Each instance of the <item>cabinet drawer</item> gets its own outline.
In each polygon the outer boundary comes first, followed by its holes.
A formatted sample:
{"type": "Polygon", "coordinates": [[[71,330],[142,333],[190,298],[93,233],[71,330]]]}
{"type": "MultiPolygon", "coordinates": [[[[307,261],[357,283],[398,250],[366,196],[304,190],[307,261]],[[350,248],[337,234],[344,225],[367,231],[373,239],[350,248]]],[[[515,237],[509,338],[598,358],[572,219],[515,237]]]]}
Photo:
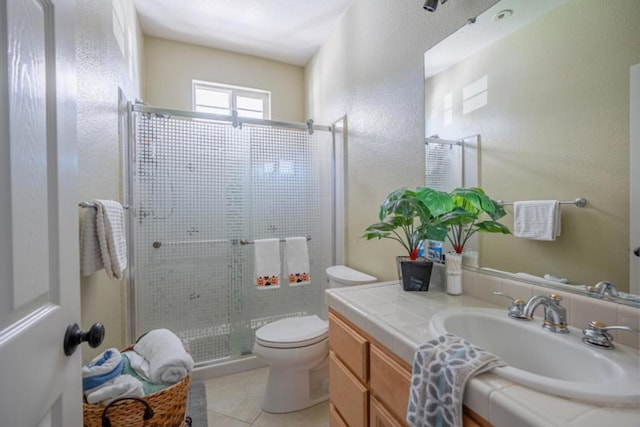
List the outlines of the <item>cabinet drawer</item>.
{"type": "Polygon", "coordinates": [[[405,420],[411,383],[411,373],[408,368],[397,362],[373,344],[370,348],[370,388],[372,393],[392,412],[394,416],[401,420],[405,420]]]}
{"type": "Polygon", "coordinates": [[[335,406],[342,418],[349,427],[366,427],[368,416],[368,390],[349,370],[336,356],[334,352],[330,350],[329,371],[329,389],[331,404],[335,406]]]}
{"type": "Polygon", "coordinates": [[[370,422],[369,427],[406,427],[407,424],[403,421],[403,422],[398,421],[378,400],[371,396],[370,399],[370,422]]]}
{"type": "Polygon", "coordinates": [[[334,351],[345,365],[363,382],[366,382],[368,378],[368,360],[367,356],[369,343],[366,339],[333,313],[329,313],[329,337],[330,349],[334,351]]]}
{"type": "Polygon", "coordinates": [[[329,406],[329,427],[349,427],[342,418],[341,416],[334,405],[330,403],[329,406]]]}

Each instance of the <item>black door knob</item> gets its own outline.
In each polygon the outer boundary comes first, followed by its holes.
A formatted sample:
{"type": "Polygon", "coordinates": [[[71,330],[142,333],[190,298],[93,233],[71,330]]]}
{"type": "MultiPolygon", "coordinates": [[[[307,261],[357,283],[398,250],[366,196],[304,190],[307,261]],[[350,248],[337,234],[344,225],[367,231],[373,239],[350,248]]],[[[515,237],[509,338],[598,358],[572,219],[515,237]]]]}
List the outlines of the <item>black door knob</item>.
{"type": "Polygon", "coordinates": [[[640,257],[640,246],[636,248],[635,248],[633,252],[635,256],[640,257]]]}
{"type": "Polygon", "coordinates": [[[105,333],[104,326],[100,323],[95,323],[87,332],[83,332],[76,322],[69,324],[66,330],[63,345],[65,354],[68,356],[72,355],[80,344],[86,341],[90,347],[95,348],[101,345],[104,339],[105,333]]]}

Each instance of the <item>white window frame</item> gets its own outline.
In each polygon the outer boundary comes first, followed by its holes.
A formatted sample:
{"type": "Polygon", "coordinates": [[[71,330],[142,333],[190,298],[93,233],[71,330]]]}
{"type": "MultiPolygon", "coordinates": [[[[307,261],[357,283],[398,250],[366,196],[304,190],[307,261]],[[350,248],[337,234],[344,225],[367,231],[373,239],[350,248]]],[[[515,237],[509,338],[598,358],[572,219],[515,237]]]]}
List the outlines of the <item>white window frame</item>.
{"type": "Polygon", "coordinates": [[[192,107],[193,111],[198,111],[198,105],[196,101],[196,90],[200,88],[229,93],[231,96],[231,106],[228,115],[231,115],[233,110],[237,110],[239,117],[243,117],[242,110],[237,109],[237,97],[244,97],[262,100],[263,109],[262,111],[263,119],[269,120],[271,118],[270,111],[270,100],[271,92],[263,90],[252,88],[229,85],[199,80],[192,80],[192,107]]]}

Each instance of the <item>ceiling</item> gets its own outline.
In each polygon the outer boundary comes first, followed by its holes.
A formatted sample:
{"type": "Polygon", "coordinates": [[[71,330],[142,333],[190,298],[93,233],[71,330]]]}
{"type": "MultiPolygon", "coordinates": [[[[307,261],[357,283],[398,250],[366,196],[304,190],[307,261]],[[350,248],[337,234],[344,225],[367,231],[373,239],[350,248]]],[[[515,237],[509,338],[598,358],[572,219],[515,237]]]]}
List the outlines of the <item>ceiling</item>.
{"type": "Polygon", "coordinates": [[[304,66],[319,49],[354,0],[134,0],[142,30],[146,35],[245,54],[257,56],[300,66],[304,66]]]}
{"type": "Polygon", "coordinates": [[[533,1],[511,0],[501,0],[478,16],[473,23],[468,23],[457,31],[435,46],[429,49],[425,54],[425,79],[439,73],[465,58],[483,49],[487,46],[535,20],[568,0],[537,0],[533,1]]]}

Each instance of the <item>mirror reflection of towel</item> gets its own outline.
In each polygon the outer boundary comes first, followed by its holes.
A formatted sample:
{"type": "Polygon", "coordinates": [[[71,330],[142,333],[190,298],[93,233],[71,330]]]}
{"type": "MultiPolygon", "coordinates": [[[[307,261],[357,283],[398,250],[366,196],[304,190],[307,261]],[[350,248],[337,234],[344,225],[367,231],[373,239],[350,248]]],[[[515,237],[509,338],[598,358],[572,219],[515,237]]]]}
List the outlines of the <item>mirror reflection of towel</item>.
{"type": "Polygon", "coordinates": [[[290,286],[295,286],[309,284],[310,282],[310,265],[308,251],[307,241],[306,237],[292,237],[285,239],[285,250],[288,282],[290,286]]]}
{"type": "Polygon", "coordinates": [[[514,203],[514,222],[513,233],[514,237],[525,238],[535,240],[550,241],[554,241],[560,236],[561,226],[560,204],[558,200],[541,200],[537,201],[522,201],[514,203]]]}
{"type": "Polygon", "coordinates": [[[260,289],[275,289],[280,287],[280,271],[281,267],[280,254],[280,243],[279,239],[262,239],[254,241],[255,259],[255,284],[260,289]]]}

